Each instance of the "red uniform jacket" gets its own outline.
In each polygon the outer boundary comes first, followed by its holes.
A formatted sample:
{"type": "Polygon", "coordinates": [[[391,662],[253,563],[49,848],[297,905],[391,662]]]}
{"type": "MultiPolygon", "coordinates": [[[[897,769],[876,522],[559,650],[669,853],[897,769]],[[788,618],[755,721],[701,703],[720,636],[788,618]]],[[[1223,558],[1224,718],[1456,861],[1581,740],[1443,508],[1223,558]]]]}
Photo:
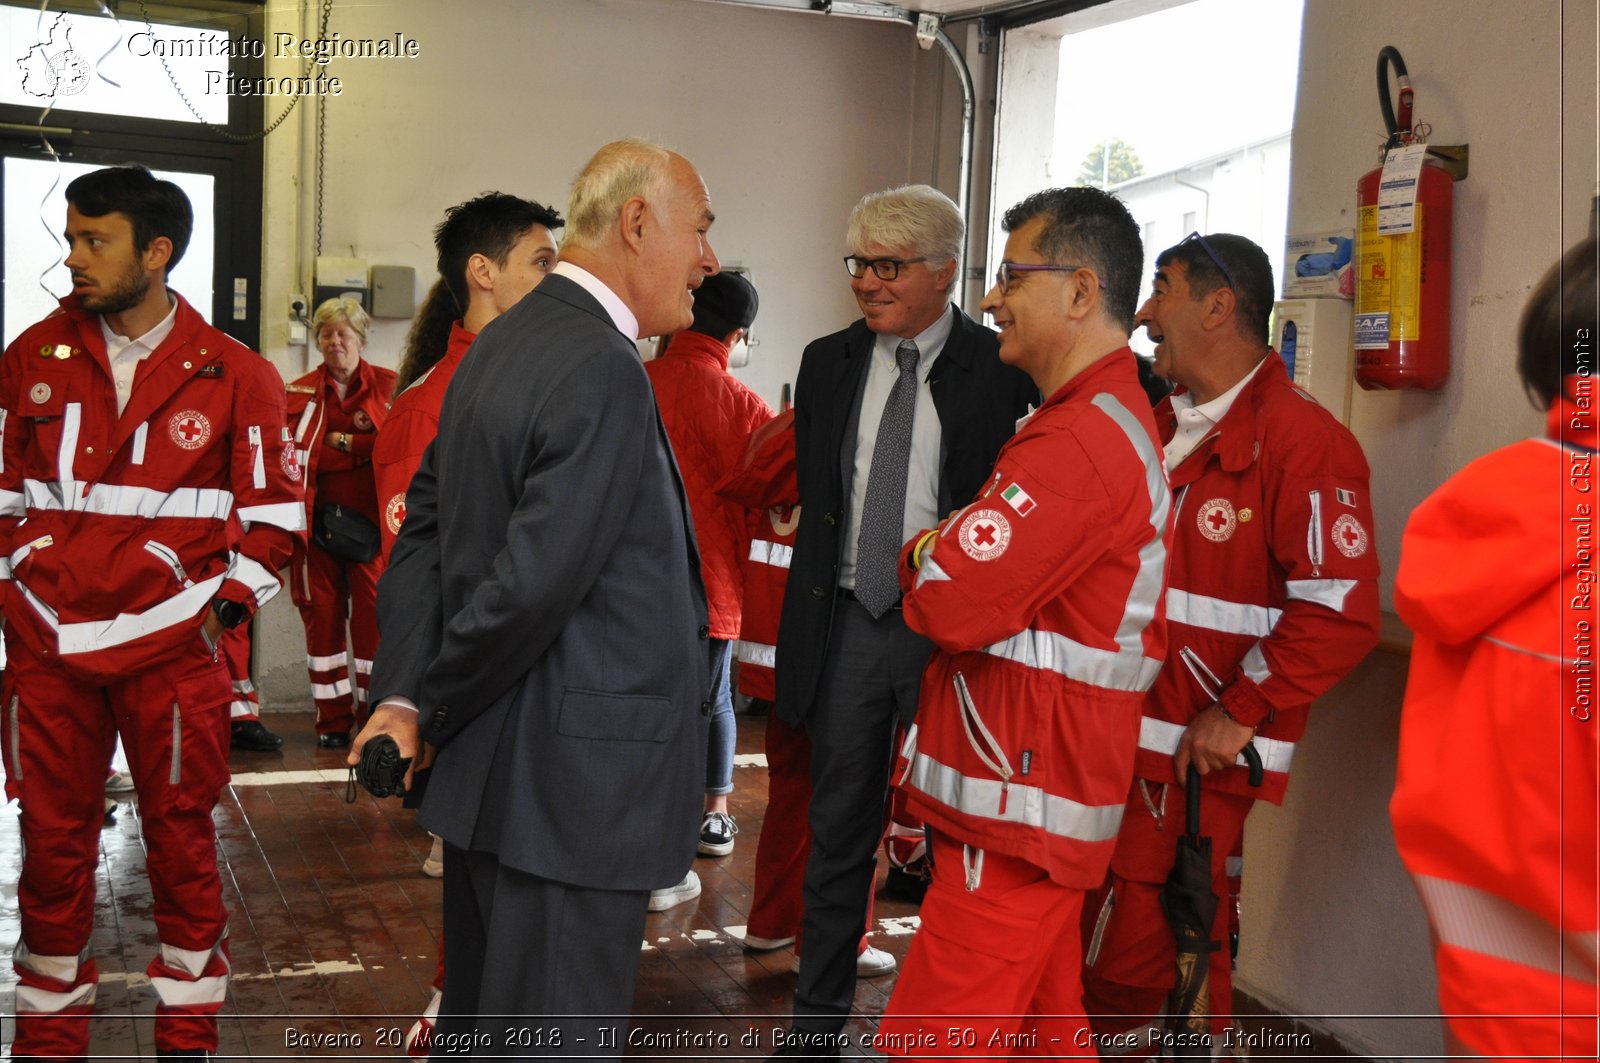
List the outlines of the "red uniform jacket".
{"type": "Polygon", "coordinates": [[[712,638],[732,640],[740,636],[742,581],[739,567],[747,532],[744,508],[717,497],[713,486],[737,463],[751,431],[774,416],[765,401],[727,372],[728,351],[718,340],[687,330],[676,335],[661,356],[645,364],[669,441],[672,446],[689,499],[708,602],[712,638]]]}
{"type": "Polygon", "coordinates": [[[394,399],[371,452],[377,500],[380,508],[379,528],[385,565],[405,517],[405,496],[411,480],[421,463],[424,452],[437,434],[441,406],[450,381],[476,336],[457,321],[452,327],[446,353],[432,368],[394,399]]]}
{"type": "MultiPolygon", "coordinates": [[[[1219,699],[1235,721],[1260,729],[1253,740],[1267,771],[1263,786],[1251,789],[1243,766],[1205,775],[1206,787],[1281,803],[1296,742],[1304,732],[1311,702],[1346,674],[1376,645],[1378,628],[1377,561],[1366,460],[1356,439],[1307,393],[1290,382],[1280,358],[1270,353],[1213,431],[1170,473],[1175,502],[1173,553],[1166,592],[1169,655],[1145,706],[1137,774],[1152,781],[1178,782],[1172,757],[1190,720],[1219,699]]],[[[1171,438],[1177,425],[1169,398],[1155,410],[1163,441],[1171,438]]]]}
{"type": "MultiPolygon", "coordinates": [[[[378,504],[371,463],[377,428],[384,423],[395,377],[394,371],[361,360],[347,385],[345,396],[341,401],[323,364],[286,386],[288,428],[297,447],[303,472],[307,522],[300,549],[307,543],[317,505],[337,503],[351,508],[378,524],[378,504]],[[325,443],[328,432],[348,432],[351,436],[350,452],[339,450],[325,443]]],[[[303,561],[296,560],[290,590],[297,604],[308,604],[309,594],[303,561]]]]}
{"type": "MultiPolygon", "coordinates": [[[[1395,594],[1396,609],[1416,634],[1401,726],[1398,776],[1391,806],[1396,843],[1432,921],[1442,1011],[1455,1037],[1479,1054],[1494,1058],[1596,1058],[1597,973],[1595,951],[1600,895],[1600,823],[1600,749],[1595,712],[1595,632],[1600,629],[1594,573],[1596,455],[1583,447],[1531,439],[1473,461],[1414,510],[1405,532],[1395,594]]],[[[1587,422],[1584,444],[1596,444],[1593,416],[1570,403],[1557,403],[1552,435],[1574,443],[1573,414],[1587,422]]]]}
{"type": "Polygon", "coordinates": [[[924,676],[917,721],[906,739],[901,779],[911,813],[960,841],[1027,860],[1064,886],[1087,889],[1101,883],[1112,853],[1133,772],[1143,695],[1155,679],[1165,648],[1162,594],[1168,544],[1170,499],[1151,415],[1130,350],[1123,348],[1094,363],[1051,395],[1000,451],[993,474],[981,496],[942,523],[914,573],[910,565],[918,540],[907,544],[902,575],[906,623],[938,645],[924,676]]]}
{"type": "Polygon", "coordinates": [[[0,359],[0,545],[10,633],[39,658],[54,657],[92,681],[102,682],[158,664],[196,636],[213,597],[241,602],[252,612],[281,588],[276,573],[289,557],[293,535],[305,528],[297,456],[283,428],[282,383],[272,365],[210,325],[178,295],[176,321],[168,338],[139,364],[126,408],[120,416],[99,316],[81,311],[72,297],[61,300],[61,312],[25,330],[0,359]]]}
{"type": "Polygon", "coordinates": [[[753,432],[742,460],[714,489],[720,497],[746,508],[750,527],[749,546],[742,564],[744,591],[740,636],[735,645],[735,658],[740,662],[739,689],[750,697],[775,701],[775,650],[792,549],[800,517],[793,411],[789,409],[753,432]]]}

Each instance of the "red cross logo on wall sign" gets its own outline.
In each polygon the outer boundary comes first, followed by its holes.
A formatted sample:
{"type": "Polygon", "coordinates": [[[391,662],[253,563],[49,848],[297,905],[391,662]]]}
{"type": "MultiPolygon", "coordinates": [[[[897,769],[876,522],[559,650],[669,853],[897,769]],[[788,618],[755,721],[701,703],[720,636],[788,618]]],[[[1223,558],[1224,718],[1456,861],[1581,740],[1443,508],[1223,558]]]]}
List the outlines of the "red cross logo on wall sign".
{"type": "Polygon", "coordinates": [[[990,561],[1004,553],[1009,544],[1012,532],[1008,520],[1000,511],[992,509],[980,509],[970,513],[963,519],[957,534],[958,541],[964,553],[978,561],[990,561]]]}
{"type": "Polygon", "coordinates": [[[212,429],[209,421],[201,412],[191,409],[181,411],[175,414],[169,423],[169,432],[172,439],[180,448],[187,450],[195,450],[204,446],[210,440],[212,429]]]}
{"type": "Polygon", "coordinates": [[[1234,508],[1228,500],[1221,498],[1214,498],[1202,504],[1197,513],[1197,527],[1204,537],[1214,542],[1224,542],[1231,538],[1237,528],[1237,520],[1234,508]]]}
{"type": "Polygon", "coordinates": [[[1369,536],[1365,528],[1356,517],[1350,514],[1343,514],[1337,518],[1332,527],[1332,537],[1335,547],[1345,556],[1352,559],[1365,555],[1369,546],[1369,536]]]}

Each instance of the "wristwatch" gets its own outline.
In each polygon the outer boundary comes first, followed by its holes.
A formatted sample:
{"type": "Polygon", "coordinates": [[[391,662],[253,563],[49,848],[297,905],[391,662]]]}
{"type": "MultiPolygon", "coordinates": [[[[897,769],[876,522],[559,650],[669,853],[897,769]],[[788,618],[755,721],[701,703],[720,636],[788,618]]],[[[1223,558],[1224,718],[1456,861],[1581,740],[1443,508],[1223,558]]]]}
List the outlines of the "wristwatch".
{"type": "Polygon", "coordinates": [[[212,612],[224,629],[232,629],[238,626],[248,619],[248,613],[243,603],[219,598],[214,598],[211,603],[212,612]]]}

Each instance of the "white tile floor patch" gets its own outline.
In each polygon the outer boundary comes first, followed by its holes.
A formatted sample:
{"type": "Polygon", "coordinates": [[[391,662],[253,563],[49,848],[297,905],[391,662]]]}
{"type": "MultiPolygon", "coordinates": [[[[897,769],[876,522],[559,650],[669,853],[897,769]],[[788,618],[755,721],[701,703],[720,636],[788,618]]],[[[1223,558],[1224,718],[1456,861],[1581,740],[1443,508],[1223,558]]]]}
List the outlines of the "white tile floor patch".
{"type": "Polygon", "coordinates": [[[920,925],[920,917],[915,915],[902,917],[884,918],[877,920],[879,930],[886,935],[895,937],[909,935],[915,932],[920,925]]]}

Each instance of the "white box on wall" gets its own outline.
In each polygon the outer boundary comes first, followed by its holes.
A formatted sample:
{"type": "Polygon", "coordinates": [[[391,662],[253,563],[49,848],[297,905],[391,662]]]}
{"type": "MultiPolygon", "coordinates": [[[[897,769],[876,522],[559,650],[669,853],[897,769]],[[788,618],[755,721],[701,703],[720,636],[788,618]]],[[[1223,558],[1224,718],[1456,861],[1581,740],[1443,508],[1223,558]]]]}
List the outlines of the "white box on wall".
{"type": "Polygon", "coordinates": [[[1351,338],[1352,304],[1341,298],[1283,300],[1275,304],[1272,328],[1273,346],[1283,358],[1295,383],[1309,392],[1342,423],[1349,425],[1354,350],[1351,338]]]}

